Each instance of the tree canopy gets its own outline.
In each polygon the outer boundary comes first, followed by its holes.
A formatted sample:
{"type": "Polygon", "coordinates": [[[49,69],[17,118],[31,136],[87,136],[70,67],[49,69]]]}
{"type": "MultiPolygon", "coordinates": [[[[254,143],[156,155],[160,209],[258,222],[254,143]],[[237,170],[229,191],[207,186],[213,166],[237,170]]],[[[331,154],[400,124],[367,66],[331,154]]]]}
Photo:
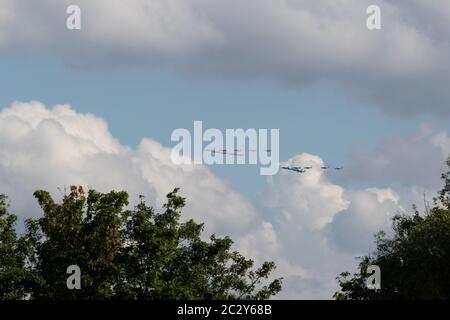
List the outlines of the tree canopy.
{"type": "MultiPolygon", "coordinates": [[[[433,200],[433,208],[428,208],[421,214],[414,205],[412,214],[396,214],[393,219],[393,235],[380,231],[375,238],[376,248],[375,252],[360,258],[359,271],[351,276],[349,272],[344,272],[337,278],[341,288],[340,292],[335,293],[334,298],[339,299],[361,300],[376,299],[433,299],[446,300],[450,299],[450,198],[446,186],[433,200]],[[366,285],[367,274],[366,270],[369,265],[377,265],[381,271],[381,290],[370,290],[366,285]]],[[[447,180],[447,174],[442,177],[447,180]]],[[[447,163],[450,168],[450,159],[447,163]]]]}
{"type": "Polygon", "coordinates": [[[18,237],[15,230],[17,216],[10,213],[6,196],[0,195],[0,299],[267,299],[281,291],[281,279],[270,279],[275,266],[274,262],[265,262],[258,268],[254,269],[254,262],[232,249],[233,241],[228,237],[221,238],[212,235],[208,241],[201,240],[204,225],[191,220],[180,223],[181,211],[185,204],[185,199],[178,195],[178,188],[167,195],[167,201],[160,214],[147,204],[142,196],[133,210],[128,209],[128,194],[124,192],[101,193],[94,190],[85,191],[80,187],[72,187],[58,204],[48,192],[40,190],[33,193],[43,211],[43,217],[26,220],[26,232],[18,237]],[[81,271],[81,290],[69,290],[66,285],[67,267],[77,265],[81,271]]]}

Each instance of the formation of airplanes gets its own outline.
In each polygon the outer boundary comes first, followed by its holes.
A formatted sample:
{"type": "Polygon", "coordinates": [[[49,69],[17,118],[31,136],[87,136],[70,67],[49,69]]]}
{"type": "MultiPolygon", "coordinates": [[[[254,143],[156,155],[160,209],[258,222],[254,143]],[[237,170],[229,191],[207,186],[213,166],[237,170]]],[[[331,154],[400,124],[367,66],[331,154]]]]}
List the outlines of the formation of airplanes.
{"type": "Polygon", "coordinates": [[[292,167],[282,166],[281,169],[293,171],[299,173],[303,173],[307,171],[308,169],[300,167],[294,167],[296,166],[292,167]]]}
{"type": "MultiPolygon", "coordinates": [[[[213,155],[217,153],[220,154],[226,155],[243,156],[242,150],[240,149],[227,149],[223,148],[225,149],[208,149],[205,151],[210,151],[213,155]]],[[[298,173],[304,173],[314,168],[310,165],[307,166],[282,166],[279,168],[286,170],[292,171],[298,173]]],[[[343,166],[331,167],[328,165],[324,165],[319,168],[323,170],[333,169],[337,171],[343,170],[343,166]]],[[[271,153],[271,149],[265,149],[264,151],[268,153],[271,153]]],[[[256,152],[258,151],[254,149],[250,149],[249,152],[256,152]]]]}
{"type": "MultiPolygon", "coordinates": [[[[208,151],[212,153],[213,155],[217,153],[219,154],[230,155],[239,156],[243,156],[242,150],[240,149],[208,149],[205,151],[208,151]]],[[[265,149],[264,152],[271,153],[271,149],[265,149]]],[[[256,152],[258,151],[254,149],[250,149],[249,152],[256,152]]]]}
{"type": "MultiPolygon", "coordinates": [[[[304,173],[313,168],[312,166],[303,166],[305,167],[297,166],[282,166],[281,169],[292,171],[298,173],[304,173]]],[[[320,167],[322,170],[326,170],[330,169],[330,166],[322,166],[320,167]]],[[[337,167],[332,168],[337,171],[343,170],[343,167],[341,166],[337,167]]]]}

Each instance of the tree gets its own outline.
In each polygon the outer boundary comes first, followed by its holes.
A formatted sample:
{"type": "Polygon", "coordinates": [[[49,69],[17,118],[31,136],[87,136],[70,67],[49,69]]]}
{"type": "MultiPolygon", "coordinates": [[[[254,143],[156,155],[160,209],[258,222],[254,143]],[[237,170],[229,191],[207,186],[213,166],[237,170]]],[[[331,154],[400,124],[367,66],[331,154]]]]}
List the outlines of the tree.
{"type": "Polygon", "coordinates": [[[7,197],[0,194],[0,299],[19,299],[24,296],[25,292],[23,284],[25,277],[25,273],[24,264],[26,251],[24,250],[23,241],[19,241],[14,228],[17,218],[15,215],[9,213],[8,206],[7,197]]]}
{"type": "MultiPolygon", "coordinates": [[[[41,218],[26,220],[26,233],[17,240],[14,231],[3,231],[1,236],[16,239],[6,246],[23,249],[10,252],[10,256],[17,257],[19,276],[14,276],[16,280],[6,292],[18,292],[13,295],[4,294],[1,298],[62,299],[267,299],[281,291],[281,279],[268,280],[275,266],[274,262],[265,262],[258,269],[253,268],[253,261],[232,250],[233,241],[228,237],[220,238],[213,235],[205,242],[201,237],[205,226],[194,221],[180,222],[181,212],[186,200],[179,196],[177,189],[167,195],[167,202],[160,214],[147,204],[142,196],[134,209],[127,211],[128,193],[112,191],[104,194],[91,189],[87,193],[80,187],[71,187],[69,194],[64,196],[61,203],[56,203],[48,192],[40,190],[33,193],[44,213],[41,218]],[[81,271],[81,290],[69,290],[66,285],[67,267],[77,265],[81,271]]],[[[15,216],[9,215],[9,230],[14,226],[15,216]]],[[[13,270],[13,264],[9,263],[9,270],[13,270]]]]}
{"type": "MultiPolygon", "coordinates": [[[[337,279],[341,288],[340,292],[335,293],[334,298],[339,299],[364,300],[371,299],[450,299],[450,198],[446,187],[433,199],[434,207],[421,214],[414,205],[412,215],[398,214],[393,218],[393,235],[389,236],[384,232],[379,232],[375,237],[376,248],[375,252],[367,256],[360,258],[359,272],[350,277],[350,273],[346,272],[342,273],[337,279]],[[378,265],[381,270],[381,290],[369,290],[366,285],[366,270],[369,265],[378,265]]],[[[450,168],[450,160],[446,162],[450,168]]],[[[443,178],[447,180],[447,175],[443,175],[443,178]]]]}

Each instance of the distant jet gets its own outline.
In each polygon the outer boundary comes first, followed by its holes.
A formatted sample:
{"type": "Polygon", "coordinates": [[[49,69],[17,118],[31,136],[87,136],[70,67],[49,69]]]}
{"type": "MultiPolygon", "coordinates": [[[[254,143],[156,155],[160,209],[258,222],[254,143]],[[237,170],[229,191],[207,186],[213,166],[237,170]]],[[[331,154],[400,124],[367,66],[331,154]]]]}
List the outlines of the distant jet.
{"type": "MultiPolygon", "coordinates": [[[[265,149],[262,151],[269,153],[273,152],[272,151],[271,149],[265,149]]],[[[259,150],[255,149],[249,149],[250,152],[256,152],[259,150]]]]}
{"type": "Polygon", "coordinates": [[[240,153],[240,150],[238,149],[234,149],[234,151],[227,151],[227,149],[208,149],[205,151],[209,151],[213,154],[211,155],[215,155],[216,153],[226,155],[230,155],[241,156],[244,154],[240,153]]]}
{"type": "Polygon", "coordinates": [[[330,168],[330,166],[321,166],[321,170],[322,169],[326,170],[330,168]]]}
{"type": "Polygon", "coordinates": [[[299,173],[303,173],[307,171],[300,167],[294,167],[282,166],[281,169],[292,171],[299,173]]]}
{"type": "Polygon", "coordinates": [[[338,170],[343,170],[343,168],[341,165],[340,167],[336,167],[333,169],[338,170]]]}
{"type": "Polygon", "coordinates": [[[306,166],[303,168],[308,170],[314,168],[311,166],[306,166]]]}

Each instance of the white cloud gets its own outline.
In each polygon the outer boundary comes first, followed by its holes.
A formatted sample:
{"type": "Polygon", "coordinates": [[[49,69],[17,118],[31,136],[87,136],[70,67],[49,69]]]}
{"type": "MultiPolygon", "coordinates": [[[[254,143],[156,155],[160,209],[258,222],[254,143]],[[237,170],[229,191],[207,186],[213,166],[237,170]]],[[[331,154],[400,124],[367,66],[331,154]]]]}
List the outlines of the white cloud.
{"type": "Polygon", "coordinates": [[[232,76],[262,76],[276,79],[296,85],[322,80],[335,82],[350,92],[389,113],[398,114],[425,112],[433,112],[448,115],[450,98],[446,85],[450,79],[450,27],[450,3],[446,1],[402,1],[376,0],[382,11],[382,30],[370,31],[366,28],[366,8],[374,2],[367,0],[250,0],[246,1],[168,0],[118,0],[76,1],[82,9],[82,31],[69,31],[65,28],[66,8],[72,1],[35,0],[31,2],[23,0],[0,0],[0,52],[45,52],[62,56],[68,64],[81,66],[112,65],[155,64],[195,73],[224,74],[232,76]]]}
{"type": "Polygon", "coordinates": [[[33,191],[39,188],[47,188],[55,194],[58,187],[67,187],[72,184],[91,186],[104,191],[111,189],[125,189],[135,196],[144,193],[152,203],[163,204],[166,194],[176,187],[181,187],[183,195],[190,200],[186,209],[187,216],[201,220],[208,215],[208,225],[218,232],[239,232],[255,220],[256,212],[251,203],[203,166],[177,166],[170,161],[170,149],[162,147],[159,143],[145,138],[136,150],[120,144],[110,133],[105,121],[93,115],[76,113],[70,106],[60,105],[50,109],[37,102],[16,103],[0,112],[0,189],[10,195],[15,205],[23,214],[36,214],[36,206],[30,206],[33,191]]]}
{"type": "Polygon", "coordinates": [[[346,177],[355,181],[361,181],[373,183],[387,183],[406,188],[413,186],[436,191],[441,187],[440,175],[446,170],[445,162],[450,153],[450,139],[447,132],[436,132],[429,124],[422,124],[419,129],[414,135],[407,137],[392,137],[379,144],[374,150],[368,150],[360,148],[354,153],[352,164],[347,171],[346,177]]]}
{"type": "Polygon", "coordinates": [[[288,160],[285,164],[292,166],[313,166],[313,169],[301,174],[288,171],[280,171],[277,175],[270,178],[266,188],[258,197],[259,204],[258,208],[276,231],[279,249],[280,273],[286,277],[287,284],[280,298],[329,298],[338,289],[335,277],[342,271],[353,270],[356,265],[354,257],[368,252],[373,242],[373,234],[380,230],[390,229],[390,220],[393,214],[400,209],[398,205],[398,196],[392,190],[371,188],[360,191],[347,191],[341,186],[331,182],[326,171],[320,169],[324,162],[317,156],[304,153],[288,160]]]}
{"type": "MultiPolygon", "coordinates": [[[[150,203],[160,206],[164,201],[165,195],[175,187],[181,187],[181,192],[189,201],[183,216],[206,222],[207,231],[230,235],[236,242],[236,248],[260,263],[265,260],[274,260],[279,265],[275,275],[285,277],[284,289],[279,298],[315,298],[328,299],[338,287],[335,278],[341,271],[352,270],[356,265],[354,257],[368,252],[373,234],[381,229],[389,229],[391,215],[402,209],[400,197],[417,197],[418,192],[397,193],[388,188],[368,188],[361,190],[349,190],[331,180],[325,171],[316,169],[324,164],[320,157],[304,153],[289,159],[285,164],[305,166],[311,165],[315,168],[302,174],[283,170],[269,178],[266,187],[251,201],[216,176],[206,166],[184,165],[174,165],[170,159],[171,150],[150,139],[143,139],[136,149],[123,145],[112,136],[105,121],[93,115],[77,113],[69,105],[59,105],[50,109],[38,102],[18,103],[0,111],[0,191],[9,195],[14,209],[21,217],[41,214],[31,193],[37,189],[46,189],[59,196],[57,188],[75,184],[93,187],[101,191],[121,188],[130,192],[132,204],[136,201],[136,196],[143,193],[147,196],[150,203]]],[[[443,133],[435,134],[424,129],[415,142],[420,145],[423,138],[438,148],[447,148],[449,138],[443,133]]],[[[384,157],[391,158],[388,152],[384,157]]]]}
{"type": "Polygon", "coordinates": [[[390,189],[382,189],[370,188],[364,191],[353,192],[348,195],[350,204],[348,208],[336,214],[332,222],[327,226],[326,231],[329,240],[329,244],[350,252],[356,254],[363,252],[369,253],[369,248],[374,249],[373,242],[373,237],[376,232],[383,230],[387,231],[391,229],[391,218],[397,213],[404,212],[398,203],[400,197],[390,189]]]}
{"type": "MultiPolygon", "coordinates": [[[[268,187],[261,196],[261,206],[267,209],[278,212],[277,223],[286,224],[286,227],[297,228],[299,225],[310,230],[316,230],[321,228],[332,220],[333,216],[336,212],[346,208],[347,204],[342,196],[344,191],[342,187],[329,182],[326,177],[320,169],[312,169],[303,175],[295,174],[289,171],[282,170],[279,174],[269,178],[268,187]]],[[[282,165],[297,166],[312,166],[315,168],[319,168],[324,165],[323,161],[317,156],[306,154],[302,154],[294,157],[282,165]]]]}

